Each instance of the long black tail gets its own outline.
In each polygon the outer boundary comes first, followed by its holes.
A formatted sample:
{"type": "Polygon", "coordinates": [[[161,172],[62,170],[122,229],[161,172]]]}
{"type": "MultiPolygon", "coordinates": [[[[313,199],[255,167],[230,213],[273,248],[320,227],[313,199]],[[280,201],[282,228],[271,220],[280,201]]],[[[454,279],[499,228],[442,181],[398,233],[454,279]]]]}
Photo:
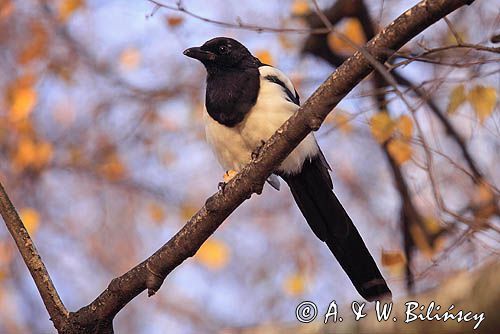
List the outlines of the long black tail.
{"type": "Polygon", "coordinates": [[[300,173],[295,175],[281,175],[289,186],[297,204],[316,236],[327,244],[329,248],[347,274],[360,295],[369,301],[385,298],[391,298],[391,293],[374,260],[366,247],[364,242],[349,216],[333,192],[332,182],[328,172],[328,166],[321,153],[317,157],[310,160],[306,160],[300,173]]]}

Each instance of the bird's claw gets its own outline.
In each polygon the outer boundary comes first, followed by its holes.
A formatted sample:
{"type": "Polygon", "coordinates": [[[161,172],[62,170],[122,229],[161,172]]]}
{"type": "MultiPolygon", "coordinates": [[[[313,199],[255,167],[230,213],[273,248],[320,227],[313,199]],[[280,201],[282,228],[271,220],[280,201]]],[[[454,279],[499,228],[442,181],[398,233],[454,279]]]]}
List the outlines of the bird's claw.
{"type": "Polygon", "coordinates": [[[265,144],[265,141],[263,140],[262,139],[260,145],[257,146],[252,152],[251,156],[252,160],[258,158],[265,144]]]}
{"type": "Polygon", "coordinates": [[[223,176],[223,181],[221,182],[219,182],[218,187],[219,190],[224,191],[225,187],[227,184],[237,173],[235,170],[227,170],[223,176]]]}

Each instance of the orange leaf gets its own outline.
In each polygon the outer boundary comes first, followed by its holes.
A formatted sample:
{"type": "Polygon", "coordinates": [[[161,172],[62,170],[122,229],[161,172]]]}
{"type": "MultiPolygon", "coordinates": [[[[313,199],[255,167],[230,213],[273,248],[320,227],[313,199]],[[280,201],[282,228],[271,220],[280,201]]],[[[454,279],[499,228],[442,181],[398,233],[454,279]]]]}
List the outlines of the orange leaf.
{"type": "Polygon", "coordinates": [[[222,241],[214,239],[208,239],[200,248],[196,253],[195,258],[202,264],[208,268],[214,270],[222,269],[229,261],[229,250],[227,246],[222,241]]]}
{"type": "Polygon", "coordinates": [[[166,19],[167,25],[171,27],[176,27],[183,23],[184,19],[182,16],[167,16],[166,19]]]}
{"type": "Polygon", "coordinates": [[[84,0],[63,0],[60,5],[58,9],[59,11],[59,18],[62,22],[66,22],[74,13],[77,10],[83,7],[85,3],[84,4],[84,0]]]}
{"type": "Polygon", "coordinates": [[[304,275],[300,273],[295,273],[286,277],[283,284],[284,291],[288,294],[292,296],[297,296],[303,294],[305,290],[306,285],[306,281],[304,275]]]}
{"type": "Polygon", "coordinates": [[[343,26],[339,29],[339,33],[331,32],[328,36],[327,40],[329,48],[334,52],[339,53],[343,55],[349,55],[355,52],[356,48],[352,44],[357,46],[361,46],[366,43],[366,39],[364,35],[361,23],[357,19],[353,18],[348,18],[343,21],[343,26]]]}
{"type": "Polygon", "coordinates": [[[34,235],[37,232],[39,224],[39,215],[37,211],[35,209],[31,208],[22,208],[20,211],[20,217],[23,222],[26,229],[30,235],[34,235]]]}
{"type": "Polygon", "coordinates": [[[404,139],[409,139],[412,137],[413,131],[413,123],[410,117],[406,115],[403,115],[399,117],[399,118],[396,126],[399,133],[404,139]]]}
{"type": "Polygon", "coordinates": [[[394,131],[395,127],[394,121],[390,117],[388,113],[384,111],[385,112],[379,112],[372,116],[370,122],[371,130],[372,134],[379,143],[383,143],[391,137],[394,131]]]}
{"type": "Polygon", "coordinates": [[[475,112],[479,119],[481,124],[491,115],[495,108],[497,101],[497,90],[493,87],[487,87],[480,85],[478,85],[469,92],[468,99],[473,107],[475,112]]]}
{"type": "Polygon", "coordinates": [[[11,121],[16,122],[21,120],[27,117],[31,113],[35,106],[37,102],[37,92],[31,87],[18,87],[14,89],[12,99],[10,113],[9,117],[11,121]]]}
{"type": "Polygon", "coordinates": [[[261,62],[265,64],[272,65],[273,63],[273,59],[269,51],[266,50],[256,51],[256,56],[261,62]]]}
{"type": "Polygon", "coordinates": [[[405,264],[406,263],[406,259],[404,255],[401,251],[390,251],[382,250],[381,254],[381,258],[382,266],[400,266],[405,264]]]}
{"type": "Polygon", "coordinates": [[[402,164],[410,159],[412,155],[413,151],[411,145],[407,142],[403,140],[397,139],[392,139],[388,144],[387,148],[390,154],[398,164],[402,164]]]}
{"type": "Polygon", "coordinates": [[[306,15],[310,12],[310,8],[309,3],[307,0],[295,0],[292,5],[291,10],[292,15],[295,16],[302,16],[306,15]]]}

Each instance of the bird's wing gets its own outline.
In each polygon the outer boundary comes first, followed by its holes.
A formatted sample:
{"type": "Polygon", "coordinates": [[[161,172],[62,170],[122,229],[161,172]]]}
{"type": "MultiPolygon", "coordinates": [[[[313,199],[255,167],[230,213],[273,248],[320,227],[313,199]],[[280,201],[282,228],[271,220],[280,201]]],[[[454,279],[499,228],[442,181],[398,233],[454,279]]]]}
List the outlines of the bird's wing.
{"type": "Polygon", "coordinates": [[[281,86],[285,92],[287,96],[287,100],[296,104],[296,105],[300,105],[300,101],[299,96],[296,90],[291,81],[283,72],[276,68],[268,65],[264,65],[259,68],[260,75],[265,79],[281,86]]]}

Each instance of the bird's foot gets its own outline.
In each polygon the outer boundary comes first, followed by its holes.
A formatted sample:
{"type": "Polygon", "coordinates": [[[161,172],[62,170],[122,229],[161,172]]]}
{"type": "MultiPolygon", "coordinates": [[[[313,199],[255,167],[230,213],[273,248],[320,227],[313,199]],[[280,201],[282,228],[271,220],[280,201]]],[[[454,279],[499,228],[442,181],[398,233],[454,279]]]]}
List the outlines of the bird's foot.
{"type": "Polygon", "coordinates": [[[233,170],[227,170],[223,176],[223,182],[219,182],[218,187],[218,189],[224,191],[226,185],[237,173],[237,171],[233,170]]]}
{"type": "Polygon", "coordinates": [[[252,160],[258,158],[265,144],[265,141],[263,140],[262,139],[260,145],[257,146],[252,152],[251,156],[252,160]]]}

